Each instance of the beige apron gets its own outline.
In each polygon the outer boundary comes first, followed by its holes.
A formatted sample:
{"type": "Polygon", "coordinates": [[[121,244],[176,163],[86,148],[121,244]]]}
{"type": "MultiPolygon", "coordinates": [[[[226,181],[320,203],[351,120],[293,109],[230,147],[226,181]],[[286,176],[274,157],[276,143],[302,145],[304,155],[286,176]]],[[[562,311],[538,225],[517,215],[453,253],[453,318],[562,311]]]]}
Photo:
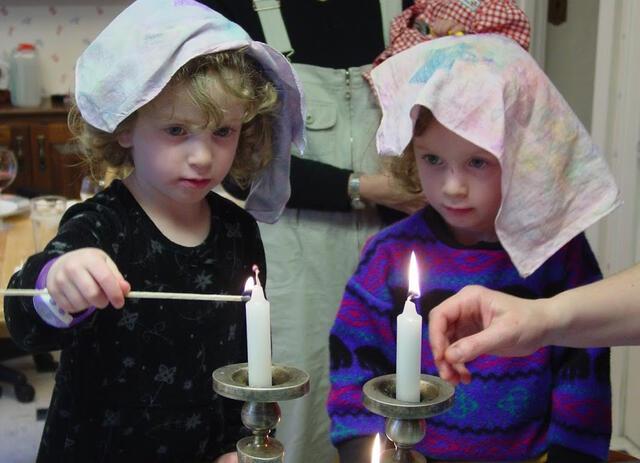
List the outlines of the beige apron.
{"type": "MultiPolygon", "coordinates": [[[[259,224],[266,252],[268,276],[267,289],[272,311],[273,361],[302,368],[311,375],[311,392],[304,398],[281,403],[282,419],[277,428],[277,437],[285,445],[287,463],[330,463],[336,461],[337,453],[329,441],[329,420],[326,410],[326,400],[329,388],[329,360],[328,337],[347,281],[354,271],[359,259],[359,253],[367,238],[381,228],[375,209],[353,212],[324,212],[287,208],[279,221],[273,225],[259,224]]],[[[304,90],[307,107],[306,129],[307,147],[303,157],[339,167],[366,173],[379,172],[380,163],[375,144],[375,135],[380,119],[380,112],[369,86],[361,74],[371,66],[338,70],[294,63],[304,90]]],[[[387,10],[396,1],[381,0],[387,10]]],[[[391,13],[399,13],[401,5],[398,0],[396,10],[391,13]]],[[[290,47],[280,34],[279,42],[290,47]]],[[[264,33],[268,39],[279,33],[264,33]]],[[[263,22],[263,30],[271,26],[263,22]]],[[[282,21],[273,21],[276,28],[282,21]]]]}
{"type": "MultiPolygon", "coordinates": [[[[277,427],[277,438],[285,445],[286,463],[335,463],[338,456],[329,439],[330,422],[326,410],[326,401],[329,388],[329,359],[328,338],[347,280],[355,270],[361,248],[369,237],[380,229],[378,217],[374,209],[344,213],[315,211],[287,208],[278,222],[272,225],[259,223],[266,254],[268,274],[267,289],[271,307],[273,361],[301,368],[311,375],[311,392],[303,398],[280,403],[282,420],[277,427]]],[[[375,144],[375,135],[381,115],[376,100],[362,75],[370,66],[346,69],[333,69],[294,63],[304,91],[307,107],[306,128],[307,146],[303,157],[339,167],[366,173],[374,173],[380,171],[380,161],[375,144]]],[[[262,0],[267,9],[258,12],[267,41],[285,54],[293,52],[279,11],[272,0],[262,0]]],[[[390,20],[401,11],[401,1],[380,0],[386,42],[390,20]]],[[[523,463],[542,463],[547,460],[545,454],[538,459],[523,463]]]]}

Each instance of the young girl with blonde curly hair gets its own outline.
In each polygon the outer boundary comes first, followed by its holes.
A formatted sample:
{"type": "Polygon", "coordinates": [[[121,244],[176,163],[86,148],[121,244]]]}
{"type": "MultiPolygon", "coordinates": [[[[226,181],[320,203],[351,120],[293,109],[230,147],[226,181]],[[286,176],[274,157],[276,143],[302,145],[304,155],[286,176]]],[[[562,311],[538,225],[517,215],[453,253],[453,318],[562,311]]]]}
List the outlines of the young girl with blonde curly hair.
{"type": "Polygon", "coordinates": [[[127,171],[127,175],[90,199],[70,208],[62,219],[57,236],[12,277],[11,288],[46,288],[51,297],[11,298],[4,303],[7,323],[13,339],[27,351],[63,349],[37,462],[77,461],[92,462],[190,462],[235,461],[235,444],[242,435],[240,403],[219,397],[213,392],[211,373],[220,366],[246,361],[246,333],[243,303],[127,299],[128,290],[240,294],[256,263],[266,277],[264,252],[256,220],[275,221],[288,197],[288,163],[291,142],[301,144],[301,96],[292,69],[284,57],[263,44],[252,41],[240,27],[195,1],[137,0],[114,19],[78,59],[76,74],[76,106],[69,119],[94,173],[109,168],[127,171]],[[228,175],[252,187],[244,210],[211,191],[228,175]]]}

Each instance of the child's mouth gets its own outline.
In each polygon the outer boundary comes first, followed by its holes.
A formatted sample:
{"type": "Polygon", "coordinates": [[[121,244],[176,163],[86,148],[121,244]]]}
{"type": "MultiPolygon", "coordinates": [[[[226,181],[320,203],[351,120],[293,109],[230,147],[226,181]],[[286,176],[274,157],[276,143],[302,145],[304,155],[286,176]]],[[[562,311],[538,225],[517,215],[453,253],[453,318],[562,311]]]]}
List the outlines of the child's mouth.
{"type": "Polygon", "coordinates": [[[208,186],[211,180],[207,179],[193,179],[183,178],[180,182],[186,186],[192,188],[199,188],[197,189],[209,187],[208,186]]]}
{"type": "Polygon", "coordinates": [[[457,208],[445,206],[445,209],[451,214],[457,215],[461,215],[469,213],[474,209],[472,208],[457,208]]]}

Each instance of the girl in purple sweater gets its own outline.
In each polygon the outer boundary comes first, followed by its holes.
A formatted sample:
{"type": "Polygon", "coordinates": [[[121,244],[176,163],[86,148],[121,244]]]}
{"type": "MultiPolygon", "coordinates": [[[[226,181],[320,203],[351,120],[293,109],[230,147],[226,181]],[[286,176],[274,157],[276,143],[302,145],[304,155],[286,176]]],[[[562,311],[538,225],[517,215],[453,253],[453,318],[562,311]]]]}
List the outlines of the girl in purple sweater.
{"type": "MultiPolygon", "coordinates": [[[[510,39],[493,34],[435,39],[396,55],[374,69],[372,76],[384,115],[378,133],[378,147],[382,154],[404,153],[395,165],[396,176],[409,188],[424,193],[430,206],[374,236],[362,252],[359,266],[348,283],[330,338],[331,362],[331,389],[327,407],[332,420],[332,438],[344,462],[368,461],[371,435],[384,431],[383,420],[362,407],[361,388],[368,379],[395,371],[396,321],[407,295],[407,269],[411,250],[419,257],[421,298],[416,302],[425,322],[430,309],[468,284],[479,284],[523,297],[539,299],[601,278],[600,270],[582,231],[616,207],[619,195],[605,162],[582,125],[530,55],[510,39]]],[[[476,381],[457,387],[454,406],[447,412],[428,420],[427,436],[416,448],[430,459],[453,461],[514,461],[595,462],[606,459],[611,431],[609,364],[609,350],[546,347],[527,357],[512,359],[484,355],[467,365],[476,381]]],[[[422,373],[438,375],[424,327],[422,350],[422,373]]]]}

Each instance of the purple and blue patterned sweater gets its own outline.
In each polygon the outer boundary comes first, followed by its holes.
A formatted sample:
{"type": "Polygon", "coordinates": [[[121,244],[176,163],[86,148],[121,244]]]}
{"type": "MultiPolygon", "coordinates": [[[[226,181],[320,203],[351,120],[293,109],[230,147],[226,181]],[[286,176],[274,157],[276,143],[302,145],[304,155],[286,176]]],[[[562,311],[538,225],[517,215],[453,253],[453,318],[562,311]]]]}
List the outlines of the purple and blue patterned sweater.
{"type": "MultiPolygon", "coordinates": [[[[431,207],[426,209],[378,233],[363,250],[358,268],[348,283],[330,337],[331,365],[331,389],[328,401],[328,411],[332,421],[331,436],[334,444],[384,431],[383,419],[367,411],[362,405],[361,390],[363,384],[373,377],[395,372],[396,319],[407,296],[407,270],[411,250],[415,251],[420,269],[421,295],[416,304],[423,317],[422,373],[437,375],[428,339],[428,311],[468,284],[478,284],[525,298],[549,297],[564,290],[592,282],[601,278],[598,265],[584,235],[577,236],[556,253],[528,278],[521,278],[503,248],[497,243],[479,243],[473,246],[463,246],[452,240],[441,217],[431,207]]],[[[485,355],[468,364],[474,379],[471,384],[457,386],[453,408],[428,420],[426,438],[416,447],[427,457],[437,459],[508,461],[531,459],[548,452],[549,462],[586,462],[606,460],[611,432],[611,397],[608,348],[582,349],[546,347],[527,357],[507,358],[485,355]]]]}

